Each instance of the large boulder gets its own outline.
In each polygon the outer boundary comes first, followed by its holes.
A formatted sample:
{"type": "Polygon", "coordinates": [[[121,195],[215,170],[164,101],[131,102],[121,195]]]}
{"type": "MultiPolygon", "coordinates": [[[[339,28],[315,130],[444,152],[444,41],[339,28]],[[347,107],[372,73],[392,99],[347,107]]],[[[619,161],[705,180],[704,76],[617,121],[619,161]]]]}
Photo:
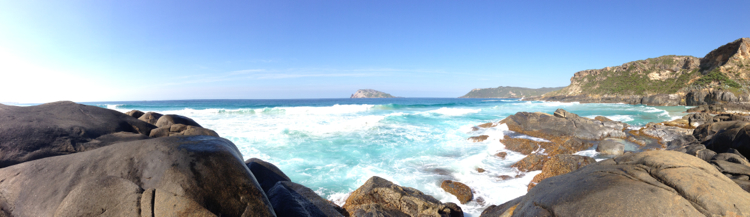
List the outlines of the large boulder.
{"type": "Polygon", "coordinates": [[[251,158],[244,162],[246,165],[254,175],[259,184],[264,191],[267,192],[278,182],[283,181],[287,181],[291,182],[291,179],[276,166],[275,165],[257,158],[251,158]]]}
{"type": "Polygon", "coordinates": [[[303,217],[307,216],[312,217],[325,216],[332,217],[339,216],[343,217],[344,215],[337,210],[338,206],[329,201],[324,199],[318,195],[312,190],[302,185],[287,181],[282,181],[276,183],[268,192],[268,197],[278,217],[303,217]]]}
{"type": "Polygon", "coordinates": [[[179,115],[167,114],[169,115],[164,115],[158,118],[157,122],[154,124],[158,127],[162,127],[169,126],[175,124],[181,124],[189,126],[202,127],[201,125],[196,122],[192,119],[184,116],[179,115]]]}
{"type": "Polygon", "coordinates": [[[463,216],[463,212],[456,204],[450,203],[444,204],[433,197],[422,193],[421,191],[408,187],[402,187],[380,177],[374,176],[369,179],[360,187],[350,194],[343,207],[351,216],[368,216],[376,214],[372,216],[378,216],[378,212],[384,216],[430,216],[459,217],[463,216]]]}
{"type": "Polygon", "coordinates": [[[28,161],[47,157],[74,153],[109,145],[118,140],[119,137],[124,137],[129,140],[144,138],[135,134],[148,135],[155,126],[141,121],[117,111],[98,107],[78,104],[72,102],[64,101],[26,107],[9,106],[0,104],[0,154],[0,168],[28,161]],[[118,132],[127,133],[113,136],[107,136],[118,132]]]}
{"type": "Polygon", "coordinates": [[[154,112],[146,112],[146,113],[142,115],[137,119],[146,122],[153,125],[156,125],[157,121],[161,118],[162,114],[154,112]]]}
{"type": "Polygon", "coordinates": [[[690,127],[696,128],[701,125],[714,122],[713,121],[713,117],[708,113],[702,112],[698,112],[700,113],[695,113],[688,115],[688,119],[690,127]]]}
{"type": "Polygon", "coordinates": [[[733,149],[737,151],[744,156],[750,156],[750,122],[736,121],[732,121],[728,122],[723,122],[713,123],[706,126],[700,126],[701,130],[697,137],[702,137],[707,148],[717,152],[718,153],[723,153],[733,149]]]}
{"type": "Polygon", "coordinates": [[[625,143],[624,145],[621,139],[618,139],[608,138],[601,141],[600,142],[597,147],[596,150],[598,152],[605,155],[621,155],[624,153],[625,147],[625,143]]]}
{"type": "Polygon", "coordinates": [[[671,151],[647,151],[635,154],[629,154],[590,165],[569,173],[545,179],[521,198],[501,205],[504,209],[493,207],[487,214],[499,214],[507,216],[620,216],[624,214],[631,216],[750,216],[750,193],[743,191],[740,187],[710,164],[700,159],[683,153],[671,151]]]}
{"type": "Polygon", "coordinates": [[[135,118],[139,118],[146,113],[143,112],[138,110],[132,110],[127,112],[124,114],[131,116],[135,118]]]}
{"type": "Polygon", "coordinates": [[[510,166],[513,168],[515,168],[522,172],[527,172],[536,170],[540,170],[542,169],[544,164],[549,158],[547,155],[534,153],[529,155],[525,157],[521,160],[510,166]]]}
{"type": "Polygon", "coordinates": [[[461,202],[459,203],[465,204],[472,200],[473,200],[473,194],[471,188],[464,184],[460,182],[448,180],[444,180],[441,184],[441,188],[447,192],[452,194],[457,197],[457,199],[461,202]]]}
{"type": "Polygon", "coordinates": [[[152,137],[156,137],[179,136],[194,136],[201,135],[214,136],[219,137],[218,133],[212,130],[200,127],[190,125],[178,124],[174,124],[172,125],[168,125],[157,128],[152,130],[149,136],[152,137]]]}
{"type": "Polygon", "coordinates": [[[545,162],[541,173],[536,175],[530,183],[529,182],[528,188],[529,190],[538,184],[538,183],[547,178],[564,174],[577,170],[580,168],[590,164],[596,163],[596,160],[590,157],[576,155],[560,154],[552,157],[546,162],[545,162]]]}
{"type": "Polygon", "coordinates": [[[172,216],[198,215],[241,216],[274,216],[274,211],[264,193],[252,174],[244,164],[239,150],[229,141],[222,138],[207,136],[195,136],[193,137],[168,137],[119,143],[84,152],[27,162],[0,169],[0,176],[3,180],[0,184],[0,205],[3,211],[10,216],[78,216],[101,215],[137,215],[140,210],[142,216],[160,216],[164,214],[172,216]]]}

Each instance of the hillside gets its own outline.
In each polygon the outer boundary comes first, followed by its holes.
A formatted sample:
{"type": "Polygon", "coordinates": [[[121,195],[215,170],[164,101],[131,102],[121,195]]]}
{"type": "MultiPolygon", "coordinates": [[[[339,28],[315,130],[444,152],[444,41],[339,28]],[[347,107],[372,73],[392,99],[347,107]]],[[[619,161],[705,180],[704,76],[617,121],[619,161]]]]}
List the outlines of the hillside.
{"type": "Polygon", "coordinates": [[[350,98],[395,98],[395,97],[387,93],[386,93],[371,89],[361,89],[356,92],[357,93],[352,94],[350,98]]]}
{"type": "Polygon", "coordinates": [[[480,88],[474,89],[465,95],[458,98],[516,98],[536,96],[540,96],[545,93],[562,89],[564,87],[542,88],[535,89],[519,87],[502,86],[495,88],[480,88]]]}
{"type": "Polygon", "coordinates": [[[570,80],[571,84],[561,90],[547,93],[543,95],[542,99],[552,98],[559,100],[574,96],[579,99],[583,97],[596,98],[604,96],[647,96],[659,94],[677,94],[684,97],[688,92],[696,90],[720,90],[732,92],[736,95],[750,92],[747,87],[750,80],[750,38],[741,38],[720,47],[710,52],[703,58],[670,55],[629,62],[622,65],[600,69],[577,71],[570,80]]]}

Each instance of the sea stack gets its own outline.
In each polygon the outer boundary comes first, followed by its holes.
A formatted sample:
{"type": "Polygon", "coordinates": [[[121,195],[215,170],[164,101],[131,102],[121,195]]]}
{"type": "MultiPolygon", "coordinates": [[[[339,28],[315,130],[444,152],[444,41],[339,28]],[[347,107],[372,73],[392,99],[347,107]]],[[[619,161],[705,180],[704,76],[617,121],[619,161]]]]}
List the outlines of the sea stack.
{"type": "Polygon", "coordinates": [[[395,98],[395,97],[387,93],[386,93],[371,89],[361,89],[356,92],[357,93],[352,94],[350,98],[395,98]]]}

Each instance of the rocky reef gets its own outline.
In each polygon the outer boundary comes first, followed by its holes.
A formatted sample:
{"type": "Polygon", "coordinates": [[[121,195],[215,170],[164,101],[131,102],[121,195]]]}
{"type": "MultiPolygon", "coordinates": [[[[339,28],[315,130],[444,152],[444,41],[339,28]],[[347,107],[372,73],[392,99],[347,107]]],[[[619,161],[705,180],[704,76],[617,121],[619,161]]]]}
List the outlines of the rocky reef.
{"type": "Polygon", "coordinates": [[[395,97],[387,93],[386,93],[371,89],[361,89],[356,92],[357,93],[352,94],[350,98],[395,98],[395,97]]]}
{"type": "Polygon", "coordinates": [[[651,123],[639,129],[601,117],[590,119],[559,109],[554,114],[519,112],[493,125],[505,124],[514,133],[506,136],[501,142],[506,145],[506,149],[529,155],[512,166],[521,171],[542,170],[529,184],[527,194],[503,204],[493,205],[484,210],[481,216],[620,216],[624,214],[638,216],[750,216],[750,164],[745,157],[750,153],[750,116],[728,113],[714,115],[703,112],[689,114],[680,119],[659,123],[651,123]],[[595,146],[598,153],[612,158],[598,162],[590,157],[575,155],[579,150],[590,149],[595,146]]]}

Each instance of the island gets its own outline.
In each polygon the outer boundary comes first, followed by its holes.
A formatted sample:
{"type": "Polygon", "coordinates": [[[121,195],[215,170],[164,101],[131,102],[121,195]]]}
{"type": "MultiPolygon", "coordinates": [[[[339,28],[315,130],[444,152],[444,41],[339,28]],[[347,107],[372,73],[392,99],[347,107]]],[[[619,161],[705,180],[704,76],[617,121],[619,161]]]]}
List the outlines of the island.
{"type": "Polygon", "coordinates": [[[370,89],[359,89],[356,93],[352,94],[350,98],[397,98],[389,94],[376,90],[370,89]]]}

